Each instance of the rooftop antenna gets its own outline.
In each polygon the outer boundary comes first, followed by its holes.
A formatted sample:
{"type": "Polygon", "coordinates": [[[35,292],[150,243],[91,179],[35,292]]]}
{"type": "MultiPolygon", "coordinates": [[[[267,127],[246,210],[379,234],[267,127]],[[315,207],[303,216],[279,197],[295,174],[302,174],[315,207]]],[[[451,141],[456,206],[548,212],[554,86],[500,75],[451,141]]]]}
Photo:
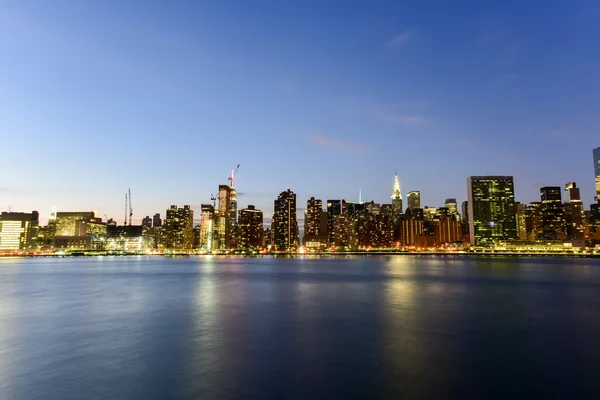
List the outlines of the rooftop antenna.
{"type": "Polygon", "coordinates": [[[128,225],[127,224],[127,212],[128,200],[127,191],[125,194],[125,211],[124,226],[128,225]]]}
{"type": "Polygon", "coordinates": [[[128,189],[129,195],[129,224],[131,227],[132,223],[132,218],[133,212],[131,202],[131,193],[130,189],[128,189]]]}

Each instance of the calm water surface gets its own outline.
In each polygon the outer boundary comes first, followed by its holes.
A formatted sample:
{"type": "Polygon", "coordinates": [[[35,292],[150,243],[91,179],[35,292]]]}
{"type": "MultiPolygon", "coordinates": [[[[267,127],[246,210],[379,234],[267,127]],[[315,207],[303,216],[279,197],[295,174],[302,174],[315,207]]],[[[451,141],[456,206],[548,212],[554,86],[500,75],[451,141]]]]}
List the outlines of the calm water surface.
{"type": "Polygon", "coordinates": [[[0,259],[0,399],[285,399],[338,398],[600,398],[600,260],[556,258],[484,258],[391,256],[367,258],[244,259],[240,258],[70,258],[0,259]]]}

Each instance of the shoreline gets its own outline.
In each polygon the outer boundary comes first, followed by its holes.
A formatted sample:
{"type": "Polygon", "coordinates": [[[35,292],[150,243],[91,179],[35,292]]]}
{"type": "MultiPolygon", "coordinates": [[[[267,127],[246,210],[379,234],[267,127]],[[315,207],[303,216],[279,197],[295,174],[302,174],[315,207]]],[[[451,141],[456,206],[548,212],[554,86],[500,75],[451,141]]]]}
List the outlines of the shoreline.
{"type": "Polygon", "coordinates": [[[0,258],[23,258],[50,257],[61,258],[66,257],[70,258],[77,257],[137,257],[141,256],[154,257],[224,257],[257,258],[265,257],[282,258],[312,257],[319,258],[334,257],[357,256],[423,256],[446,257],[551,257],[574,258],[600,258],[600,252],[593,251],[585,252],[543,252],[509,251],[498,250],[498,251],[460,251],[455,252],[427,251],[373,251],[305,253],[297,252],[262,253],[261,254],[223,253],[210,254],[204,253],[134,253],[78,252],[61,254],[51,253],[42,253],[0,254],[0,258]]]}

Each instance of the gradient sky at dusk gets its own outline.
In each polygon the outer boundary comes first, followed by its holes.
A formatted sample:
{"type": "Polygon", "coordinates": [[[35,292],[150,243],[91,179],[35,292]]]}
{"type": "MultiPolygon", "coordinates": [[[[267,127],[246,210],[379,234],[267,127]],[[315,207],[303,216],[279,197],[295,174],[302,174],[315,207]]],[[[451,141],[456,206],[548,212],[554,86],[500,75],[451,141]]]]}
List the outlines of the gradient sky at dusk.
{"type": "Polygon", "coordinates": [[[596,1],[467,1],[455,2],[425,1],[146,1],[3,1],[0,6],[0,210],[39,211],[45,220],[52,206],[59,210],[92,210],[123,221],[125,191],[131,187],[135,221],[177,205],[209,203],[219,184],[226,184],[230,169],[241,163],[237,179],[240,209],[254,203],[269,219],[276,195],[289,187],[298,194],[299,217],[308,197],[356,199],[361,188],[364,200],[390,202],[394,172],[397,167],[404,198],[408,190],[421,190],[423,205],[441,206],[446,198],[466,199],[466,176],[491,174],[514,175],[517,201],[539,201],[539,187],[577,181],[587,208],[593,199],[593,148],[600,146],[600,3],[596,1]]]}

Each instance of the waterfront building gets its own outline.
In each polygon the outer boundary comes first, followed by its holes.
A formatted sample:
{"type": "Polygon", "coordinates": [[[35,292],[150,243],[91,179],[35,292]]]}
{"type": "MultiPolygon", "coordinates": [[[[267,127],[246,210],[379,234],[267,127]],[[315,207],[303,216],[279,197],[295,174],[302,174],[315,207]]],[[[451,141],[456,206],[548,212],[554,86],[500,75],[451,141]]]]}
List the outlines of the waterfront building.
{"type": "Polygon", "coordinates": [[[542,231],[540,239],[545,240],[564,240],[566,236],[566,222],[564,208],[562,203],[561,188],[558,186],[548,186],[540,189],[541,203],[542,231]]]}
{"type": "Polygon", "coordinates": [[[179,208],[175,205],[171,205],[169,209],[167,209],[162,230],[161,247],[165,250],[188,250],[193,248],[193,211],[189,205],[184,205],[184,208],[179,208]]]}
{"type": "Polygon", "coordinates": [[[263,215],[262,211],[255,209],[255,205],[247,205],[249,206],[245,209],[240,210],[238,222],[238,249],[246,251],[251,250],[257,250],[262,247],[263,239],[263,215]]]}
{"type": "Polygon", "coordinates": [[[311,197],[307,202],[307,206],[304,219],[304,228],[303,245],[311,250],[322,251],[329,245],[328,224],[328,213],[322,209],[322,200],[311,197]]]}
{"type": "Polygon", "coordinates": [[[102,219],[95,216],[95,212],[56,212],[56,225],[53,246],[55,250],[103,250],[105,246],[105,239],[107,231],[107,225],[102,219]]]}
{"type": "Polygon", "coordinates": [[[424,244],[426,243],[424,227],[423,213],[414,212],[419,209],[409,209],[404,218],[400,223],[400,244],[407,247],[425,247],[424,244]]]}
{"type": "Polygon", "coordinates": [[[469,233],[469,222],[468,205],[468,201],[463,201],[461,205],[462,223],[462,230],[464,235],[468,235],[469,233]]]}
{"type": "Polygon", "coordinates": [[[410,209],[421,208],[420,193],[420,191],[412,191],[407,193],[407,201],[408,209],[410,209]]]}
{"type": "Polygon", "coordinates": [[[600,147],[593,149],[594,169],[596,198],[598,203],[600,196],[600,147]]]}
{"type": "Polygon", "coordinates": [[[462,242],[462,233],[461,222],[456,219],[454,215],[440,217],[440,218],[435,221],[434,226],[434,241],[436,245],[441,245],[451,243],[462,242]]]}
{"type": "Polygon", "coordinates": [[[144,235],[149,231],[142,225],[128,225],[118,226],[115,224],[111,224],[106,227],[106,242],[104,246],[104,250],[109,251],[135,253],[146,249],[153,248],[154,243],[149,241],[149,235],[144,235]],[[144,239],[146,236],[146,242],[144,239]]]}
{"type": "Polygon", "coordinates": [[[333,218],[335,219],[334,226],[334,245],[336,250],[347,251],[355,251],[358,247],[358,241],[354,222],[353,218],[348,215],[338,215],[333,218]]]}
{"type": "Polygon", "coordinates": [[[215,211],[214,206],[210,204],[201,204],[201,218],[199,238],[199,250],[210,252],[216,250],[216,243],[215,239],[218,233],[216,228],[217,224],[217,217],[215,211]]]}
{"type": "Polygon", "coordinates": [[[289,189],[280,193],[278,197],[274,202],[274,212],[272,221],[273,246],[275,251],[296,251],[299,243],[299,238],[298,225],[296,217],[296,194],[289,189]]]}
{"type": "Polygon", "coordinates": [[[532,202],[524,209],[524,215],[526,230],[526,241],[534,241],[538,239],[541,235],[542,218],[541,215],[541,202],[532,202]]]}
{"type": "Polygon", "coordinates": [[[343,209],[345,204],[345,200],[327,200],[328,229],[329,243],[332,244],[335,242],[334,231],[335,233],[334,218],[336,216],[343,215],[343,209]]]}
{"type": "Polygon", "coordinates": [[[217,240],[217,248],[221,250],[232,249],[233,235],[232,228],[235,224],[231,222],[232,213],[231,212],[233,207],[231,203],[232,194],[230,185],[219,185],[218,200],[218,216],[217,229],[218,233],[217,240]]]}
{"type": "Polygon", "coordinates": [[[523,241],[527,241],[527,229],[525,217],[525,205],[519,202],[516,202],[515,205],[516,218],[517,228],[517,232],[518,240],[523,241]]]}
{"type": "Polygon", "coordinates": [[[399,179],[397,173],[394,178],[392,194],[391,198],[392,200],[392,204],[393,216],[395,220],[399,220],[400,216],[403,214],[401,189],[399,179]]]}
{"type": "Polygon", "coordinates": [[[498,241],[517,240],[517,234],[515,205],[514,184],[512,176],[472,176],[467,178],[468,204],[470,244],[474,246],[488,246],[498,241]]]}
{"type": "Polygon", "coordinates": [[[564,205],[566,228],[566,235],[568,240],[581,239],[585,237],[585,222],[583,204],[581,200],[580,191],[575,182],[570,182],[565,185],[566,201],[564,205]]]}
{"type": "Polygon", "coordinates": [[[36,210],[30,213],[14,212],[2,212],[0,215],[0,251],[5,250],[18,250],[35,249],[37,246],[37,232],[39,224],[39,214],[36,210]]]}

